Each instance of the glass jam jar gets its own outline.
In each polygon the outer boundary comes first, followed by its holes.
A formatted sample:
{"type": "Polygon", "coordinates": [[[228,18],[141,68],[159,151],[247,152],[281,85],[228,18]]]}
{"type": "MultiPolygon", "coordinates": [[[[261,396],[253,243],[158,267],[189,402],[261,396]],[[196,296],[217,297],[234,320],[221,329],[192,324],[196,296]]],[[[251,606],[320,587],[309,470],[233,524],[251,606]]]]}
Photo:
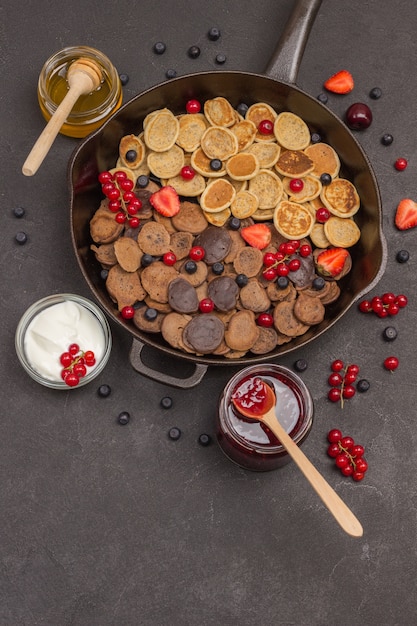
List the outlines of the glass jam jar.
{"type": "Polygon", "coordinates": [[[66,121],[59,132],[70,137],[82,138],[102,125],[122,104],[122,87],[118,73],[116,69],[105,55],[96,49],[86,46],[75,46],[65,48],[51,56],[45,63],[40,73],[37,90],[40,109],[46,121],[49,121],[68,91],[68,86],[66,78],[68,69],[71,63],[81,58],[86,58],[94,61],[100,66],[103,76],[101,84],[95,91],[79,97],[66,121]]]}
{"type": "Polygon", "coordinates": [[[229,459],[246,469],[256,471],[269,471],[281,467],[290,461],[289,455],[268,427],[260,422],[250,420],[243,416],[234,405],[232,401],[233,394],[252,379],[261,377],[274,388],[276,399],[276,414],[279,421],[297,445],[301,445],[310,432],[313,421],[313,402],[310,392],[301,378],[287,368],[276,364],[258,364],[244,369],[233,376],[224,388],[219,400],[216,424],[216,435],[219,446],[229,459]]]}

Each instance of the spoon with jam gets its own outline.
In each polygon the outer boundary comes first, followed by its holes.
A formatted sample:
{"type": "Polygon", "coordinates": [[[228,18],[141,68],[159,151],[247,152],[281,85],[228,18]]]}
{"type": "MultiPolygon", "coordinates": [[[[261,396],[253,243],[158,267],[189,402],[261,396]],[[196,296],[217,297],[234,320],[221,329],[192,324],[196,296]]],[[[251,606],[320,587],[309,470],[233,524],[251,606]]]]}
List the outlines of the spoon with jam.
{"type": "Polygon", "coordinates": [[[256,378],[256,384],[249,393],[232,396],[232,401],[237,410],[248,419],[261,422],[271,430],[304,475],[332,515],[347,534],[356,537],[362,537],[363,529],[359,521],[348,507],[305,455],[279,422],[276,413],[276,398],[273,390],[262,378],[256,378]]]}

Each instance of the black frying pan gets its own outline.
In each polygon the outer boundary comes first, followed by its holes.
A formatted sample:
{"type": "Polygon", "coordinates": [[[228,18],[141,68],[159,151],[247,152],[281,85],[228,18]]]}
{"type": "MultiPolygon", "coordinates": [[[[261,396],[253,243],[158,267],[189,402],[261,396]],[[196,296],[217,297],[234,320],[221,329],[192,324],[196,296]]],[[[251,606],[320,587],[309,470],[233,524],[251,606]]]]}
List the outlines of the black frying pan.
{"type": "Polygon", "coordinates": [[[273,359],[296,349],[318,337],[337,322],[356,301],[375,286],[384,272],[387,257],[385,240],[382,231],[382,210],[377,182],[368,158],[353,135],[342,121],[316,99],[299,89],[295,83],[306,42],[322,0],[298,0],[276,50],[264,75],[235,71],[213,71],[187,75],[156,86],[135,97],[121,108],[111,119],[81,143],[72,156],[69,165],[69,181],[71,197],[71,227],[74,249],[82,272],[94,295],[108,315],[124,327],[133,337],[131,360],[133,367],[145,375],[178,387],[191,387],[200,381],[209,365],[248,365],[273,359]],[[353,263],[352,271],[341,281],[342,294],[336,302],[327,307],[325,320],[301,336],[265,355],[248,355],[235,361],[219,357],[190,355],[170,347],[161,336],[142,332],[121,318],[106,291],[104,283],[100,276],[100,267],[90,249],[89,222],[102,197],[101,188],[97,180],[98,172],[114,167],[120,139],[123,135],[140,132],[142,121],[150,111],[167,107],[177,114],[184,111],[185,102],[192,98],[202,101],[217,96],[225,96],[235,108],[241,101],[249,105],[258,101],[268,102],[277,112],[288,110],[300,116],[309,126],[312,132],[317,132],[338,152],[342,165],[341,174],[353,182],[361,197],[361,208],[356,217],[362,233],[360,241],[351,251],[353,263]],[[163,353],[193,362],[196,366],[195,372],[190,378],[184,379],[165,376],[148,368],[141,359],[141,352],[144,345],[152,346],[163,353]]]}

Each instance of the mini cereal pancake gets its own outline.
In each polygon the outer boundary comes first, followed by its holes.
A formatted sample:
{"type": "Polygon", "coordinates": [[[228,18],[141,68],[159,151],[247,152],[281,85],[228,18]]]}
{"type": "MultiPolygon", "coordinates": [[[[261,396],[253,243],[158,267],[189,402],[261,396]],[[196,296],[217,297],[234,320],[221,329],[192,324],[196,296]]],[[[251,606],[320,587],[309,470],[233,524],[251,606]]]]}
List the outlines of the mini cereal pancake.
{"type": "Polygon", "coordinates": [[[195,287],[182,277],[178,277],[170,282],[168,288],[168,302],[172,309],[180,313],[196,313],[199,308],[199,301],[195,287]]]}
{"type": "Polygon", "coordinates": [[[243,151],[249,148],[254,142],[257,130],[255,124],[249,120],[241,120],[232,126],[230,130],[234,133],[237,138],[238,142],[238,151],[243,151]]]}
{"type": "Polygon", "coordinates": [[[322,303],[325,305],[329,304],[337,300],[340,295],[341,291],[340,287],[336,281],[326,281],[326,283],[329,283],[330,287],[329,289],[323,297],[321,297],[322,303]]]}
{"type": "Polygon", "coordinates": [[[201,234],[197,236],[194,242],[194,245],[202,247],[205,251],[204,261],[209,265],[213,265],[216,261],[223,261],[227,256],[230,251],[232,244],[232,239],[227,229],[219,229],[213,226],[208,226],[201,234]]]}
{"type": "Polygon", "coordinates": [[[273,172],[267,169],[261,169],[256,176],[249,181],[249,191],[253,193],[257,196],[259,202],[258,209],[269,209],[273,208],[277,205],[281,198],[283,190],[282,180],[273,172]]]}
{"type": "Polygon", "coordinates": [[[188,232],[183,232],[179,231],[171,234],[170,239],[170,249],[176,256],[177,260],[181,260],[187,257],[192,246],[193,242],[193,235],[188,232]]]}
{"type": "Polygon", "coordinates": [[[324,225],[324,232],[329,241],[333,246],[346,248],[352,246],[358,242],[362,233],[352,218],[343,218],[332,216],[324,225]]]}
{"type": "Polygon", "coordinates": [[[121,234],[123,232],[124,226],[116,222],[114,218],[114,214],[107,209],[108,200],[106,199],[100,206],[94,215],[90,222],[90,233],[91,237],[95,243],[104,244],[114,242],[121,234]]]}
{"type": "Polygon", "coordinates": [[[326,237],[324,229],[324,225],[317,222],[313,226],[309,236],[312,242],[316,247],[321,248],[326,248],[331,245],[330,241],[326,237]]]}
{"type": "Polygon", "coordinates": [[[144,142],[149,149],[156,152],[163,152],[169,150],[175,143],[179,134],[179,122],[172,112],[167,109],[162,109],[150,115],[145,118],[144,125],[144,142]]]}
{"type": "Polygon", "coordinates": [[[337,153],[331,146],[322,142],[318,143],[312,144],[305,149],[305,153],[311,158],[314,164],[314,168],[311,173],[318,178],[324,173],[329,173],[333,179],[338,176],[340,168],[340,161],[337,153]]]}
{"type": "Polygon", "coordinates": [[[322,289],[316,289],[312,286],[302,291],[303,294],[312,297],[317,297],[324,301],[329,295],[333,290],[333,285],[338,283],[331,280],[325,280],[322,289]]]}
{"type": "Polygon", "coordinates": [[[136,178],[134,171],[128,167],[120,166],[121,167],[116,167],[108,170],[109,172],[112,176],[117,172],[122,172],[126,174],[127,178],[129,178],[132,182],[136,184],[136,178]]]}
{"type": "Polygon", "coordinates": [[[207,293],[209,298],[213,301],[217,310],[224,312],[230,311],[236,308],[236,305],[239,294],[239,288],[236,282],[231,276],[219,276],[212,279],[209,284],[207,293]]]}
{"type": "MultiPolygon", "coordinates": [[[[129,169],[133,175],[135,180],[136,181],[139,176],[143,174],[144,175],[149,175],[150,171],[148,167],[145,159],[141,165],[139,167],[135,168],[129,168],[129,169]]],[[[119,157],[116,163],[116,167],[112,169],[115,171],[122,169],[126,169],[120,157],[119,157]]],[[[146,152],[145,155],[146,157],[146,152]]]]}
{"type": "Polygon", "coordinates": [[[229,181],[222,179],[216,179],[210,182],[209,182],[200,198],[200,204],[204,211],[216,213],[221,211],[230,206],[236,195],[236,191],[229,181]]]}
{"type": "Polygon", "coordinates": [[[138,244],[143,253],[152,255],[153,256],[160,256],[169,250],[170,240],[170,234],[162,224],[150,221],[144,224],[139,233],[137,238],[138,244]]]}
{"type": "Polygon", "coordinates": [[[260,333],[258,339],[255,343],[250,350],[253,354],[259,355],[266,354],[271,351],[277,346],[278,338],[278,334],[274,328],[260,327],[260,333]]]}
{"type": "Polygon", "coordinates": [[[248,152],[241,152],[231,157],[230,157],[226,163],[226,171],[231,178],[239,181],[242,180],[248,180],[254,177],[259,171],[259,162],[256,156],[248,152]]]}
{"type": "MultiPolygon", "coordinates": [[[[258,129],[260,122],[267,120],[271,121],[273,124],[277,116],[276,111],[269,105],[265,103],[261,102],[260,103],[256,103],[250,106],[246,114],[245,119],[252,121],[255,125],[256,129],[258,129]]],[[[267,142],[276,141],[273,133],[266,135],[264,135],[257,130],[256,136],[256,141],[262,142],[267,142]]]]}
{"type": "Polygon", "coordinates": [[[286,177],[283,180],[283,185],[284,191],[288,194],[289,200],[294,202],[303,203],[308,202],[319,196],[321,191],[322,187],[320,180],[312,176],[306,176],[302,178],[303,186],[301,190],[296,192],[292,192],[290,185],[292,178],[286,177]]]}
{"type": "Polygon", "coordinates": [[[281,151],[281,147],[275,142],[271,142],[267,143],[255,142],[246,149],[257,157],[261,168],[270,168],[274,166],[278,160],[280,156],[281,151]]]}
{"type": "Polygon", "coordinates": [[[187,351],[184,343],[182,339],[183,330],[187,324],[193,318],[189,315],[182,314],[175,312],[171,312],[163,317],[161,325],[161,332],[164,339],[174,348],[187,351]]]}
{"type": "Polygon", "coordinates": [[[145,158],[146,150],[145,146],[139,137],[132,134],[122,137],[119,146],[119,156],[122,166],[129,169],[135,169],[139,167],[143,164],[145,158]]]}
{"type": "Polygon", "coordinates": [[[190,233],[196,235],[204,231],[207,227],[207,221],[200,206],[194,202],[184,201],[180,203],[180,210],[176,215],[172,217],[170,221],[176,230],[190,233]]]}
{"type": "Polygon", "coordinates": [[[189,197],[198,197],[204,190],[206,186],[206,182],[204,177],[200,174],[196,173],[193,178],[188,180],[179,175],[169,178],[166,182],[166,186],[171,186],[177,191],[178,195],[189,197]]]}
{"type": "Polygon", "coordinates": [[[198,262],[196,271],[193,273],[187,273],[186,268],[187,261],[185,258],[179,269],[180,275],[192,285],[192,286],[197,288],[205,282],[207,278],[208,272],[208,268],[205,262],[198,262]]]}
{"type": "Polygon", "coordinates": [[[220,170],[215,170],[210,167],[211,159],[206,155],[201,147],[199,147],[192,153],[191,158],[191,165],[196,172],[205,177],[210,178],[214,178],[223,177],[226,173],[225,165],[222,163],[220,170]]]}
{"type": "Polygon", "coordinates": [[[276,139],[280,145],[288,150],[304,150],[310,143],[310,132],[308,127],[302,118],[290,112],[282,112],[277,117],[274,124],[274,132],[276,139]]]}
{"type": "Polygon", "coordinates": [[[301,178],[308,175],[313,170],[314,166],[312,159],[305,154],[302,150],[284,150],[275,165],[275,169],[283,176],[294,178],[301,178]]]}
{"type": "Polygon", "coordinates": [[[144,300],[144,301],[148,308],[153,308],[162,313],[168,313],[172,311],[172,310],[171,306],[167,303],[162,303],[157,301],[153,299],[148,295],[147,295],[144,300]]]}
{"type": "Polygon", "coordinates": [[[210,126],[204,133],[201,139],[201,147],[206,155],[210,159],[218,159],[223,161],[238,153],[238,142],[237,138],[232,131],[227,128],[219,126],[210,126]]]}
{"type": "Polygon", "coordinates": [[[334,180],[328,185],[323,187],[320,196],[321,200],[326,208],[333,214],[339,217],[346,218],[351,217],[359,210],[360,204],[360,198],[354,185],[346,179],[341,179],[339,178],[334,180]]]}
{"type": "Polygon", "coordinates": [[[237,274],[244,274],[250,278],[256,276],[261,271],[263,264],[263,252],[259,249],[250,246],[246,246],[238,251],[233,262],[233,266],[237,274]]]}
{"type": "Polygon", "coordinates": [[[314,222],[314,218],[308,209],[302,205],[294,202],[286,201],[282,201],[276,208],[274,212],[273,222],[275,227],[280,234],[290,240],[300,239],[309,235],[312,229],[314,222]]]}
{"type": "Polygon", "coordinates": [[[179,276],[178,272],[174,267],[165,265],[162,261],[156,261],[144,268],[141,273],[141,279],[143,287],[154,301],[164,303],[168,303],[168,287],[170,282],[179,276]]]}
{"type": "Polygon", "coordinates": [[[318,324],[323,321],[325,313],[325,308],[319,297],[312,297],[301,292],[295,302],[294,307],[294,315],[303,323],[307,325],[313,325],[318,324]]]}
{"type": "Polygon", "coordinates": [[[205,116],[202,114],[185,114],[180,116],[179,117],[179,133],[176,142],[185,152],[191,153],[199,147],[202,135],[208,126],[205,116]]]}
{"type": "Polygon", "coordinates": [[[119,238],[118,240],[114,242],[114,249],[115,255],[120,266],[127,272],[136,272],[139,268],[141,263],[141,259],[143,255],[136,241],[129,237],[124,236],[119,238]]]}
{"type": "Polygon", "coordinates": [[[136,310],[133,319],[133,323],[139,330],[151,333],[157,333],[161,332],[162,322],[165,316],[165,314],[158,312],[157,316],[153,319],[149,320],[146,315],[147,308],[149,307],[143,306],[136,310]]]}
{"type": "Polygon", "coordinates": [[[114,250],[114,243],[109,243],[97,246],[91,243],[90,248],[95,254],[97,260],[103,267],[108,268],[118,263],[114,250]]]}
{"type": "Polygon", "coordinates": [[[266,291],[268,296],[272,302],[292,301],[296,299],[297,295],[296,289],[291,282],[283,289],[278,286],[276,280],[267,284],[266,291]]]}
{"type": "Polygon", "coordinates": [[[118,309],[120,312],[124,306],[132,306],[138,301],[143,301],[146,296],[146,292],[141,282],[141,279],[138,272],[127,272],[118,265],[116,265],[110,268],[106,281],[106,288],[111,298],[117,303],[118,309]]]}
{"type": "Polygon", "coordinates": [[[224,263],[233,263],[240,250],[246,247],[246,243],[245,242],[240,235],[239,231],[229,230],[229,236],[231,244],[229,250],[227,254],[224,258],[224,263]]]}
{"type": "Polygon", "coordinates": [[[221,227],[225,225],[232,214],[230,208],[226,208],[219,212],[214,213],[212,212],[203,212],[206,218],[209,223],[217,227],[221,227]]]}
{"type": "Polygon", "coordinates": [[[265,290],[257,280],[253,277],[240,291],[240,300],[244,309],[254,311],[252,312],[258,313],[267,311],[271,307],[271,302],[269,299],[265,290]]]}
{"type": "Polygon", "coordinates": [[[212,126],[231,127],[236,121],[236,112],[228,101],[222,96],[207,100],[204,104],[204,113],[207,119],[212,126]]]}
{"type": "Polygon", "coordinates": [[[296,300],[290,301],[282,301],[275,305],[273,313],[274,325],[278,332],[291,337],[299,336],[305,333],[309,329],[309,325],[302,323],[294,314],[294,308],[296,300]]]}
{"type": "Polygon", "coordinates": [[[235,198],[231,204],[230,210],[234,217],[241,219],[245,219],[252,216],[258,208],[259,201],[256,195],[249,191],[242,191],[237,193],[235,198]]]}
{"type": "Polygon", "coordinates": [[[184,165],[184,152],[179,146],[173,145],[168,151],[158,152],[151,151],[148,155],[147,160],[147,164],[152,173],[159,178],[165,179],[166,178],[170,178],[178,175],[184,165]]]}
{"type": "Polygon", "coordinates": [[[260,330],[256,323],[255,315],[252,311],[246,310],[236,312],[230,319],[225,334],[225,340],[230,349],[241,352],[245,352],[251,348],[259,338],[260,330]]]}
{"type": "Polygon", "coordinates": [[[184,328],[183,333],[183,339],[185,343],[194,349],[197,354],[204,354],[211,353],[219,347],[223,340],[224,336],[224,323],[213,314],[201,314],[192,318],[184,328]]]}
{"type": "Polygon", "coordinates": [[[273,218],[274,210],[273,208],[267,209],[259,209],[259,208],[251,215],[251,219],[255,221],[265,221],[272,220],[273,218]]]}
{"type": "Polygon", "coordinates": [[[226,175],[224,178],[230,182],[235,189],[237,194],[238,193],[245,190],[246,190],[248,185],[248,181],[247,180],[243,180],[239,181],[233,179],[226,175]]]}

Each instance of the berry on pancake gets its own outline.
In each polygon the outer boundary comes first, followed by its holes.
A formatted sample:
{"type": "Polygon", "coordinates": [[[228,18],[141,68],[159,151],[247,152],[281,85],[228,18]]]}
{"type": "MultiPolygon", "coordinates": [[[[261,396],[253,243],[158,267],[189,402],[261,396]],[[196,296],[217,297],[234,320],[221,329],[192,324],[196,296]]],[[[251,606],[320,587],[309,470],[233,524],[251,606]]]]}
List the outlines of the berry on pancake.
{"type": "Polygon", "coordinates": [[[257,248],[261,250],[268,246],[271,240],[271,232],[267,225],[263,223],[258,223],[245,227],[241,229],[240,233],[243,239],[252,247],[257,248]]]}
{"type": "Polygon", "coordinates": [[[164,217],[173,217],[180,211],[180,202],[178,194],[174,188],[170,186],[164,186],[150,196],[149,200],[154,209],[164,217]]]}

